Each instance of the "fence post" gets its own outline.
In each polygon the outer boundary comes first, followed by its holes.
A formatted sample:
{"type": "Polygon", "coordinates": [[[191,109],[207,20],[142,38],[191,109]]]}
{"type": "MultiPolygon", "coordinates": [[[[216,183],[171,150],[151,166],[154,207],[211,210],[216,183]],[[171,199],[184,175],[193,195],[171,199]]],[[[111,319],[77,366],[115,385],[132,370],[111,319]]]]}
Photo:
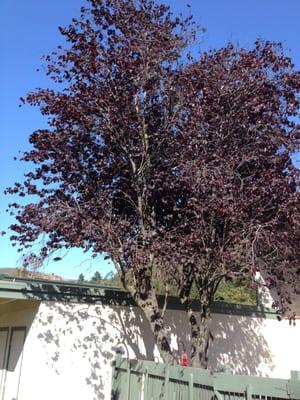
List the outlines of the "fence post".
{"type": "Polygon", "coordinates": [[[129,398],[130,392],[130,376],[131,370],[130,372],[131,364],[129,359],[127,364],[126,381],[126,398],[124,399],[129,400],[130,400],[130,396],[129,398]]]}
{"type": "Polygon", "coordinates": [[[148,381],[149,383],[148,374],[148,369],[146,366],[144,374],[144,395],[143,400],[148,400],[148,381]]]}
{"type": "Polygon", "coordinates": [[[111,380],[111,391],[113,396],[114,396],[117,384],[117,381],[119,377],[119,373],[118,368],[119,368],[122,361],[122,359],[121,355],[117,353],[114,360],[112,361],[111,366],[112,367],[111,374],[112,379],[111,380]]]}
{"type": "Polygon", "coordinates": [[[165,376],[165,400],[169,400],[169,378],[170,376],[169,365],[166,365],[165,376]]]}
{"type": "Polygon", "coordinates": [[[290,372],[291,379],[289,380],[288,387],[288,391],[291,392],[287,394],[294,396],[292,398],[296,400],[300,399],[300,371],[296,371],[294,370],[290,372]]]}
{"type": "Polygon", "coordinates": [[[116,385],[116,380],[117,376],[116,371],[116,359],[112,361],[111,366],[111,398],[113,399],[115,393],[116,385]]]}
{"type": "Polygon", "coordinates": [[[194,384],[194,380],[193,373],[190,373],[189,378],[189,400],[193,400],[194,384]]]}
{"type": "Polygon", "coordinates": [[[114,361],[114,365],[115,367],[119,367],[122,361],[122,356],[118,353],[116,353],[114,361]]]}
{"type": "Polygon", "coordinates": [[[253,385],[249,384],[246,387],[246,400],[252,400],[253,391],[252,390],[252,386],[253,385]]]}

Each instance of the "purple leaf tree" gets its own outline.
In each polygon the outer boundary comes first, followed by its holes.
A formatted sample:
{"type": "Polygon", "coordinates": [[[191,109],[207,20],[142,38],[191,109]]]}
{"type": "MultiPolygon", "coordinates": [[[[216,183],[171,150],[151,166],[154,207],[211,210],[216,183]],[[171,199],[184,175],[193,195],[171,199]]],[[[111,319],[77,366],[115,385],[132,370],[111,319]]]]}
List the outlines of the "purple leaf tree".
{"type": "Polygon", "coordinates": [[[123,284],[147,319],[164,362],[174,362],[164,321],[164,309],[159,308],[154,281],[159,278],[166,286],[175,285],[188,317],[191,329],[192,365],[207,367],[209,345],[212,338],[209,328],[210,308],[219,284],[223,279],[246,278],[254,282],[258,270],[263,274],[266,286],[278,290],[278,299],[274,305],[280,312],[288,312],[291,292],[299,290],[299,173],[291,161],[292,154],[299,150],[300,129],[296,121],[299,109],[300,73],[294,70],[290,59],[283,55],[280,45],[258,41],[253,50],[236,49],[231,45],[216,51],[201,54],[198,60],[186,55],[188,47],[196,38],[197,30],[192,18],[174,17],[167,6],[158,4],[151,0],[89,0],[89,8],[81,8],[81,16],[60,31],[68,43],[46,58],[47,73],[61,89],[40,89],[28,94],[24,101],[39,108],[49,119],[49,128],[33,132],[30,137],[32,150],[24,153],[22,160],[34,163],[36,167],[26,175],[25,181],[7,190],[21,196],[36,195],[39,200],[22,207],[15,203],[17,223],[11,227],[15,232],[11,239],[25,249],[43,235],[47,238],[37,259],[45,258],[51,252],[61,248],[79,247],[97,254],[106,252],[114,263],[123,284]],[[191,288],[196,286],[201,312],[194,312],[191,300],[191,288]]]}

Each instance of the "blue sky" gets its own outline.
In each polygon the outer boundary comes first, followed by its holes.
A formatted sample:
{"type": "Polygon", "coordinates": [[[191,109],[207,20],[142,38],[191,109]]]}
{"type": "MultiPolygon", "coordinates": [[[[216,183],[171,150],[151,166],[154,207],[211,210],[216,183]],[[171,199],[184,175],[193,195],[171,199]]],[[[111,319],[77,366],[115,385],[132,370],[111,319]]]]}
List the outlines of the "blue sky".
{"type": "MultiPolygon", "coordinates": [[[[49,1],[33,0],[20,1],[12,0],[1,0],[0,9],[0,49],[1,53],[0,70],[1,83],[0,102],[1,117],[0,122],[1,143],[0,150],[0,231],[6,230],[13,220],[5,211],[8,203],[12,200],[3,194],[4,189],[15,182],[22,179],[26,166],[12,159],[21,150],[28,150],[28,136],[34,130],[45,126],[45,121],[39,114],[38,110],[26,106],[18,108],[18,99],[29,91],[39,87],[49,87],[50,83],[43,73],[35,71],[42,65],[41,56],[48,53],[58,45],[63,43],[57,28],[68,23],[78,12],[80,7],[85,4],[83,0],[53,0],[49,1]]],[[[209,49],[222,46],[228,41],[249,48],[257,37],[269,40],[282,41],[286,50],[292,57],[296,66],[300,69],[300,26],[299,22],[300,8],[299,0],[226,0],[190,0],[191,10],[196,20],[207,29],[200,48],[209,49]]],[[[101,258],[91,261],[89,256],[73,249],[59,262],[54,263],[50,261],[44,266],[44,271],[57,273],[69,278],[76,278],[82,271],[87,277],[97,269],[104,275],[113,267],[101,258]]],[[[0,267],[13,267],[19,264],[20,255],[10,244],[8,236],[0,238],[0,267]]],[[[187,13],[186,2],[181,0],[167,0],[176,14],[180,12],[187,13]]]]}

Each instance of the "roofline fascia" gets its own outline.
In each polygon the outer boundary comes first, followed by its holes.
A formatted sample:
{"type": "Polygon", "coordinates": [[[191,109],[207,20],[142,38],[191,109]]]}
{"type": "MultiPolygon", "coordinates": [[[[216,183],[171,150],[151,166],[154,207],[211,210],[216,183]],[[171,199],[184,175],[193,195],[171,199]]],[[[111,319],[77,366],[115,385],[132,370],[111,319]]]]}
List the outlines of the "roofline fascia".
{"type": "MultiPolygon", "coordinates": [[[[115,306],[135,306],[134,301],[128,292],[118,288],[88,284],[84,284],[60,281],[51,281],[0,276],[0,298],[27,300],[54,301],[60,301],[68,303],[72,302],[92,304],[99,304],[115,306]]],[[[261,305],[252,306],[254,305],[235,304],[223,302],[214,302],[211,308],[212,313],[232,315],[250,316],[260,318],[268,318],[277,319],[278,315],[275,310],[267,308],[261,305]]],[[[183,307],[177,297],[169,296],[167,310],[183,310],[183,307]]],[[[196,311],[200,309],[200,304],[195,300],[193,303],[193,307],[196,311]]],[[[164,303],[164,296],[158,296],[159,305],[162,307],[164,303]]]]}

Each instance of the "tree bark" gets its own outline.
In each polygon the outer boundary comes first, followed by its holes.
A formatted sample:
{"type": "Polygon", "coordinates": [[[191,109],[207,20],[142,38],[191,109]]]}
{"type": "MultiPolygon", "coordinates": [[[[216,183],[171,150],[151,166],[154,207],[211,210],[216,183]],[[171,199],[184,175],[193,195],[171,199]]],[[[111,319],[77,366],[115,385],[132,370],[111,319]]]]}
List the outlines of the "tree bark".
{"type": "Polygon", "coordinates": [[[213,338],[212,334],[209,328],[209,324],[211,316],[210,311],[210,307],[207,305],[200,305],[201,309],[199,313],[200,315],[200,322],[198,326],[198,331],[197,329],[198,334],[192,341],[193,350],[194,354],[192,355],[191,360],[192,366],[200,367],[206,369],[208,368],[209,350],[210,345],[213,338]]]}
{"type": "Polygon", "coordinates": [[[209,321],[211,316],[210,311],[210,304],[200,303],[200,310],[197,316],[190,304],[190,300],[185,300],[183,303],[185,310],[187,314],[189,323],[191,328],[191,347],[190,362],[193,367],[208,369],[208,356],[209,348],[210,344],[213,339],[212,333],[209,328],[209,321]]]}
{"type": "Polygon", "coordinates": [[[164,362],[168,364],[174,364],[175,360],[170,347],[169,342],[167,330],[165,325],[163,319],[161,312],[158,305],[157,299],[154,293],[149,293],[151,294],[147,294],[146,298],[141,298],[140,294],[135,296],[135,300],[137,304],[142,310],[145,316],[149,323],[152,334],[153,332],[155,342],[158,348],[161,357],[164,362]]]}
{"type": "Polygon", "coordinates": [[[159,308],[156,294],[151,281],[151,277],[144,272],[143,279],[140,280],[138,285],[128,285],[124,275],[119,267],[118,272],[123,275],[121,279],[124,289],[128,291],[136,304],[142,311],[149,324],[152,333],[154,337],[154,340],[163,361],[168,364],[174,364],[175,360],[170,347],[167,330],[164,321],[164,317],[159,308]]]}

